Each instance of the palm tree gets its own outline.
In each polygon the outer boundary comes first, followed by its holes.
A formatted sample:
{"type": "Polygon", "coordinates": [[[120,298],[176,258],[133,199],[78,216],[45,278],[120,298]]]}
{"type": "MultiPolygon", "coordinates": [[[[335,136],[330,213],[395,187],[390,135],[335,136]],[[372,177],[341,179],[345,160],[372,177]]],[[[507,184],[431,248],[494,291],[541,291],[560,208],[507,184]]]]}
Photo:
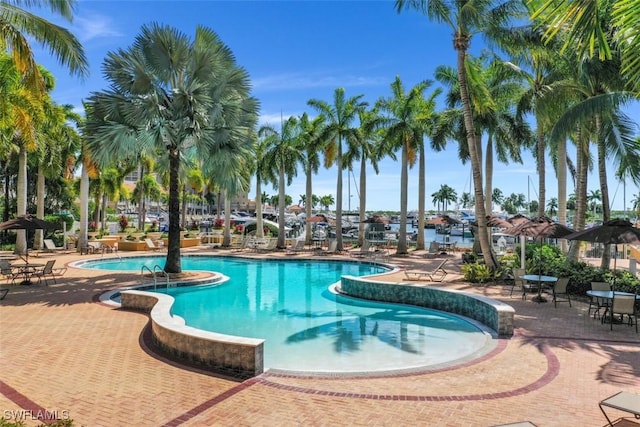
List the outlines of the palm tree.
{"type": "MultiPolygon", "coordinates": [[[[364,219],[366,216],[366,197],[367,193],[366,176],[367,165],[370,165],[374,170],[376,174],[379,173],[378,163],[384,155],[389,155],[395,159],[395,156],[389,144],[385,144],[378,129],[381,121],[376,108],[369,110],[365,109],[359,110],[359,121],[360,125],[358,134],[358,138],[356,142],[348,145],[348,149],[345,155],[345,164],[351,165],[356,160],[360,160],[359,191],[359,218],[364,219]]],[[[366,224],[362,219],[359,223],[358,239],[358,243],[361,247],[364,241],[366,224]]]]}
{"type": "MultiPolygon", "coordinates": [[[[314,197],[312,191],[312,176],[317,173],[320,165],[320,153],[324,148],[325,142],[321,137],[322,128],[324,124],[324,117],[320,115],[311,121],[306,112],[299,118],[300,128],[299,140],[303,151],[301,160],[305,174],[305,188],[306,194],[300,196],[300,203],[304,204],[305,210],[306,218],[310,218],[312,214],[313,202],[314,197]]],[[[312,236],[311,227],[305,227],[305,243],[310,245],[312,236]]]]}
{"type": "Polygon", "coordinates": [[[343,251],[342,226],[343,170],[345,166],[342,161],[343,151],[343,143],[357,141],[358,135],[358,127],[354,124],[360,110],[366,107],[367,103],[361,101],[362,95],[346,98],[344,88],[337,88],[334,93],[333,106],[322,100],[314,99],[308,100],[308,105],[316,109],[324,119],[325,125],[319,139],[327,142],[325,150],[325,166],[330,167],[335,161],[338,171],[336,190],[336,251],[343,251]]]}
{"type": "Polygon", "coordinates": [[[286,186],[291,185],[293,179],[297,174],[296,166],[298,162],[302,160],[302,147],[299,140],[300,128],[297,118],[292,116],[282,123],[280,134],[272,127],[268,125],[262,126],[258,132],[258,137],[265,137],[266,149],[264,156],[264,162],[268,166],[267,175],[270,181],[277,187],[279,192],[278,199],[278,225],[279,229],[277,247],[282,248],[286,248],[285,233],[285,228],[286,186]]]}
{"type": "MultiPolygon", "coordinates": [[[[93,94],[89,101],[89,112],[86,132],[89,147],[99,163],[108,164],[112,159],[129,156],[134,152],[156,149],[157,156],[168,159],[169,171],[169,238],[165,269],[169,273],[181,273],[179,233],[180,229],[179,176],[182,159],[189,150],[195,150],[205,169],[207,162],[215,161],[218,153],[236,150],[248,140],[257,117],[257,101],[249,96],[250,85],[247,72],[237,65],[231,51],[212,30],[198,26],[192,42],[188,36],[173,28],[156,24],[144,25],[129,49],[109,53],[103,67],[111,89],[93,94]]],[[[226,173],[236,172],[231,168],[227,168],[226,173]]]]}
{"type": "Polygon", "coordinates": [[[81,45],[77,39],[67,30],[21,8],[21,5],[27,6],[48,7],[52,13],[61,17],[71,22],[75,0],[1,0],[0,5],[0,35],[3,46],[14,59],[18,72],[24,76],[25,83],[31,86],[33,90],[46,89],[41,70],[36,64],[30,40],[36,40],[42,45],[48,47],[51,53],[56,56],[60,63],[69,68],[71,73],[82,77],[88,75],[88,63],[81,45]]]}
{"type": "Polygon", "coordinates": [[[554,197],[553,197],[548,201],[547,205],[547,209],[548,213],[549,216],[553,216],[557,212],[558,204],[558,199],[554,197]]]}
{"type": "Polygon", "coordinates": [[[430,19],[448,24],[453,33],[453,46],[457,53],[457,70],[464,116],[464,125],[467,143],[470,156],[474,186],[475,212],[478,225],[478,239],[487,266],[493,271],[497,266],[491,250],[492,246],[487,233],[486,214],[483,190],[481,156],[481,149],[476,138],[465,62],[473,33],[501,26],[514,16],[521,7],[521,2],[509,0],[503,2],[485,1],[474,1],[444,2],[440,0],[396,0],[396,8],[399,13],[404,9],[415,9],[427,15],[430,19]]]}
{"type": "Polygon", "coordinates": [[[424,96],[424,92],[432,85],[432,81],[422,81],[405,93],[403,85],[398,76],[391,85],[392,97],[380,99],[376,104],[382,113],[387,113],[382,120],[382,126],[384,130],[384,139],[395,149],[401,149],[400,227],[401,232],[398,239],[397,254],[407,254],[407,236],[402,230],[406,230],[408,189],[408,168],[414,165],[416,160],[416,154],[422,149],[424,142],[424,137],[430,130],[435,108],[435,98],[441,93],[437,89],[427,100],[424,96]]]}
{"type": "Polygon", "coordinates": [[[640,193],[639,193],[635,195],[634,195],[631,201],[632,207],[637,215],[640,215],[640,193]]]}
{"type": "Polygon", "coordinates": [[[591,190],[589,194],[587,196],[587,202],[590,206],[593,211],[594,218],[597,214],[597,210],[599,203],[602,199],[602,194],[600,190],[591,190]]]}
{"type": "MultiPolygon", "coordinates": [[[[459,200],[459,202],[462,208],[465,209],[471,206],[473,202],[470,193],[466,192],[463,192],[459,200]]],[[[495,198],[495,196],[493,200],[497,200],[495,198]]],[[[494,189],[494,191],[496,190],[498,189],[494,189]]]]}
{"type": "Polygon", "coordinates": [[[324,207],[326,212],[327,211],[328,211],[330,206],[334,204],[335,202],[333,195],[327,195],[320,197],[320,205],[324,207]]]}
{"type": "Polygon", "coordinates": [[[563,2],[557,3],[539,0],[530,3],[534,12],[531,18],[537,21],[539,25],[545,28],[545,41],[561,35],[563,44],[562,49],[575,52],[578,57],[588,56],[603,61],[610,61],[619,51],[622,65],[621,73],[629,82],[629,86],[635,93],[640,93],[640,28],[637,24],[640,20],[640,10],[636,2],[627,0],[608,0],[595,3],[585,2],[563,2]]]}

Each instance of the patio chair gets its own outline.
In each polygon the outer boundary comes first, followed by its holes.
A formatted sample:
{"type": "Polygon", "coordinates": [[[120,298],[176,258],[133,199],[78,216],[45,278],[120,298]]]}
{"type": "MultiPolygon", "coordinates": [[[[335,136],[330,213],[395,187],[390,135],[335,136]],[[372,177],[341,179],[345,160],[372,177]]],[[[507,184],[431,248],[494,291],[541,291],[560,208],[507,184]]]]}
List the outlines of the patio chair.
{"type": "Polygon", "coordinates": [[[57,247],[52,239],[44,239],[43,242],[45,247],[44,250],[46,252],[55,252],[66,251],[66,248],[62,246],[58,247],[57,247]]]}
{"type": "Polygon", "coordinates": [[[629,318],[627,323],[630,327],[635,323],[636,334],[638,331],[638,310],[636,304],[636,295],[619,295],[614,293],[611,306],[606,308],[605,314],[603,316],[604,320],[608,311],[609,315],[610,329],[613,330],[614,319],[616,315],[620,315],[620,323],[624,323],[624,318],[625,314],[629,318]]]}
{"type": "Polygon", "coordinates": [[[349,255],[351,256],[349,257],[361,258],[368,257],[372,255],[373,251],[371,251],[370,243],[369,241],[365,239],[363,243],[363,244],[359,250],[351,251],[349,255]]]}
{"type": "Polygon", "coordinates": [[[571,303],[570,296],[567,290],[568,285],[571,278],[565,277],[560,277],[552,288],[554,307],[557,307],[557,302],[564,301],[568,302],[571,308],[571,303]]]}
{"type": "Polygon", "coordinates": [[[405,270],[405,275],[408,280],[423,280],[427,279],[431,281],[438,282],[442,282],[448,273],[443,267],[447,263],[448,259],[444,259],[436,268],[431,271],[415,270],[405,270]]]}
{"type": "MultiPolygon", "coordinates": [[[[608,299],[599,298],[595,297],[591,297],[589,302],[588,313],[589,316],[593,309],[593,318],[600,314],[600,310],[607,309],[610,303],[608,299]]],[[[598,291],[611,291],[611,287],[610,283],[606,282],[591,282],[591,290],[598,291]]]]}
{"type": "Polygon", "coordinates": [[[0,260],[0,274],[7,280],[7,284],[12,283],[10,284],[15,284],[16,275],[13,268],[7,260],[1,259],[0,260]]]}
{"type": "Polygon", "coordinates": [[[429,247],[428,252],[424,254],[424,258],[434,258],[440,255],[440,244],[436,241],[431,241],[429,247]]]}
{"type": "Polygon", "coordinates": [[[513,276],[513,280],[510,296],[511,298],[515,288],[519,285],[523,292],[523,300],[525,296],[525,289],[526,281],[521,277],[526,274],[526,270],[522,268],[514,268],[513,270],[512,268],[513,276]]]}
{"type": "Polygon", "coordinates": [[[38,278],[38,285],[44,277],[46,287],[48,283],[47,277],[50,277],[54,283],[57,283],[56,276],[61,276],[67,271],[66,267],[62,267],[56,268],[53,267],[56,261],[57,260],[49,260],[42,269],[34,272],[31,277],[33,278],[36,277],[38,278]]]}

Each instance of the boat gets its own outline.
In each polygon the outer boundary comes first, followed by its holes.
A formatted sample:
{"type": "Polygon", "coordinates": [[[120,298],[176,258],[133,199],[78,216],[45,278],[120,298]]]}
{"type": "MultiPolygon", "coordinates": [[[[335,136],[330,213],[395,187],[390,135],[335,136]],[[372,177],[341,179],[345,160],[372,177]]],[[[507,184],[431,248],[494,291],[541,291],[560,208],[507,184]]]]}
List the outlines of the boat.
{"type": "Polygon", "coordinates": [[[457,236],[465,238],[469,238],[473,237],[473,233],[469,227],[461,226],[463,227],[451,227],[449,231],[449,235],[452,236],[457,236]]]}

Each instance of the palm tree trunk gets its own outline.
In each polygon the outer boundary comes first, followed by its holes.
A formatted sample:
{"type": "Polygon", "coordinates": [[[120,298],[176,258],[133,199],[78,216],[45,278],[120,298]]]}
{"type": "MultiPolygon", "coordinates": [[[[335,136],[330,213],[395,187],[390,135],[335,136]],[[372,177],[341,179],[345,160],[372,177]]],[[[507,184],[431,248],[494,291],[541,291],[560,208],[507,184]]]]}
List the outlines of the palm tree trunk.
{"type": "Polygon", "coordinates": [[[256,234],[255,232],[256,237],[262,238],[264,237],[263,224],[262,211],[261,194],[262,196],[261,189],[261,180],[259,176],[256,179],[256,234]]]}
{"type": "MultiPolygon", "coordinates": [[[[606,168],[606,151],[605,142],[602,137],[599,137],[597,149],[598,155],[598,165],[600,186],[603,218],[603,222],[609,221],[611,219],[611,215],[606,168]]],[[[601,269],[610,269],[611,254],[610,245],[605,245],[601,261],[601,269]]],[[[600,136],[602,125],[602,119],[600,115],[596,115],[596,134],[600,136]]]]}
{"type": "MultiPolygon", "coordinates": [[[[307,164],[306,177],[306,183],[305,206],[305,218],[307,219],[311,217],[312,213],[313,202],[312,185],[312,175],[313,175],[311,166],[307,164]]],[[[311,244],[311,228],[308,222],[305,226],[305,244],[311,244]]]]}
{"type": "Polygon", "coordinates": [[[360,202],[359,211],[359,218],[358,243],[361,247],[364,242],[365,226],[364,220],[366,215],[366,156],[361,156],[360,174],[359,181],[360,187],[359,204],[360,202]]]}
{"type": "MultiPolygon", "coordinates": [[[[36,216],[41,219],[44,219],[45,211],[45,178],[43,169],[41,164],[38,165],[37,178],[37,195],[36,216]]],[[[43,248],[44,230],[39,230],[35,231],[34,248],[41,249],[43,248]]]]}
{"type": "Polygon", "coordinates": [[[405,141],[403,145],[401,157],[401,186],[400,209],[401,209],[400,216],[400,234],[398,239],[397,254],[408,254],[406,240],[406,231],[408,190],[408,151],[407,142],[405,141]]]}
{"type": "Polygon", "coordinates": [[[539,195],[537,216],[541,217],[545,215],[546,193],[546,187],[545,180],[546,176],[545,147],[544,129],[537,119],[537,151],[538,181],[539,179],[538,188],[538,197],[539,195]]]}
{"type": "Polygon", "coordinates": [[[482,168],[478,144],[475,136],[473,118],[470,103],[470,98],[467,83],[465,64],[466,49],[461,47],[466,43],[468,45],[468,38],[460,36],[463,40],[456,39],[455,46],[457,50],[457,67],[463,111],[467,142],[471,159],[472,173],[474,185],[475,209],[476,219],[478,226],[478,238],[485,262],[488,268],[493,271],[497,266],[492,253],[492,248],[487,233],[487,226],[486,215],[482,185],[482,168]]]}
{"type": "MultiPolygon", "coordinates": [[[[18,174],[16,201],[17,205],[17,215],[25,215],[27,210],[27,152],[23,142],[19,149],[18,174]]],[[[27,250],[26,230],[16,230],[16,241],[15,252],[18,254],[25,254],[27,250]]]]}
{"type": "MultiPolygon", "coordinates": [[[[575,195],[576,193],[576,211],[574,217],[574,226],[575,230],[580,231],[584,229],[587,206],[587,191],[588,157],[588,141],[585,141],[582,131],[578,127],[576,139],[576,166],[577,174],[575,195]]],[[[579,255],[580,242],[575,241],[571,245],[567,257],[570,259],[577,260],[579,255]]]]}
{"type": "MultiPolygon", "coordinates": [[[[421,250],[425,249],[424,228],[425,224],[425,206],[426,202],[425,198],[426,186],[426,151],[424,145],[424,141],[422,140],[419,146],[419,156],[418,163],[419,161],[418,193],[418,231],[416,245],[416,250],[421,250]]],[[[406,225],[404,230],[400,232],[406,234],[406,225]]]]}
{"type": "MultiPolygon", "coordinates": [[[[558,220],[560,224],[567,225],[567,162],[566,139],[560,138],[557,144],[557,164],[556,169],[558,184],[558,220]]],[[[560,243],[563,254],[567,252],[567,242],[565,239],[561,239],[560,243]]]]}
{"type": "Polygon", "coordinates": [[[279,166],[279,190],[278,213],[278,232],[277,247],[281,249],[286,248],[285,237],[285,205],[286,200],[285,187],[286,183],[284,163],[279,166]]]}
{"type": "Polygon", "coordinates": [[[76,250],[78,251],[87,246],[87,231],[89,216],[89,181],[88,166],[83,159],[80,181],[80,229],[78,237],[78,241],[76,250]]]}
{"type": "Polygon", "coordinates": [[[167,255],[164,270],[169,273],[181,273],[180,232],[180,210],[179,187],[179,171],[180,163],[179,152],[176,147],[169,148],[169,204],[168,208],[169,214],[169,229],[168,236],[167,255]]]}
{"type": "Polygon", "coordinates": [[[487,141],[486,151],[485,156],[485,188],[484,193],[486,198],[485,201],[485,208],[486,212],[490,215],[493,209],[492,203],[493,203],[492,197],[493,193],[492,183],[493,167],[493,143],[491,135],[489,135],[487,141]]]}
{"type": "Polygon", "coordinates": [[[337,163],[338,174],[337,181],[336,208],[336,239],[337,243],[336,248],[337,251],[343,251],[342,226],[342,206],[343,178],[343,173],[342,166],[343,168],[342,153],[342,138],[340,135],[338,138],[337,163]]]}

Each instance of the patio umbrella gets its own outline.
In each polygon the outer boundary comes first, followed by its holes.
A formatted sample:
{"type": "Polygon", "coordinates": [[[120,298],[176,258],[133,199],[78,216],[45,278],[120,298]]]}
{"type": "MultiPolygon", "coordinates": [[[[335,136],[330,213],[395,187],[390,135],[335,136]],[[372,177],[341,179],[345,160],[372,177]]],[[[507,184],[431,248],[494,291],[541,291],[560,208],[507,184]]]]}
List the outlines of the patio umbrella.
{"type": "MultiPolygon", "coordinates": [[[[432,218],[427,221],[427,224],[443,226],[447,226],[461,224],[461,221],[460,221],[455,218],[449,216],[449,215],[444,214],[436,217],[432,218]]],[[[443,244],[445,239],[443,232],[443,244]]]]}
{"type": "Polygon", "coordinates": [[[312,223],[327,222],[327,218],[323,215],[319,214],[317,215],[315,215],[307,219],[306,220],[307,223],[312,223]]]}
{"type": "MultiPolygon", "coordinates": [[[[524,237],[541,238],[540,242],[542,245],[542,238],[563,238],[575,232],[571,229],[562,224],[558,223],[547,217],[538,217],[531,219],[520,219],[516,220],[519,224],[505,230],[505,234],[509,234],[524,237]]],[[[521,242],[521,268],[525,268],[524,257],[525,259],[524,239],[521,242]]]]}
{"type": "MultiPolygon", "coordinates": [[[[573,240],[584,241],[608,245],[612,244],[616,245],[616,249],[614,259],[614,271],[616,270],[617,248],[617,244],[636,244],[640,243],[640,229],[634,227],[632,223],[626,220],[620,219],[614,219],[597,226],[565,236],[567,240],[573,240]]],[[[614,281],[615,283],[615,274],[614,281]]]]}
{"type": "MultiPolygon", "coordinates": [[[[59,228],[58,224],[40,219],[34,216],[26,214],[26,215],[19,216],[13,219],[0,223],[0,230],[24,230],[27,232],[39,229],[48,230],[54,230],[59,228]]],[[[25,256],[28,261],[28,246],[25,256]]]]}

